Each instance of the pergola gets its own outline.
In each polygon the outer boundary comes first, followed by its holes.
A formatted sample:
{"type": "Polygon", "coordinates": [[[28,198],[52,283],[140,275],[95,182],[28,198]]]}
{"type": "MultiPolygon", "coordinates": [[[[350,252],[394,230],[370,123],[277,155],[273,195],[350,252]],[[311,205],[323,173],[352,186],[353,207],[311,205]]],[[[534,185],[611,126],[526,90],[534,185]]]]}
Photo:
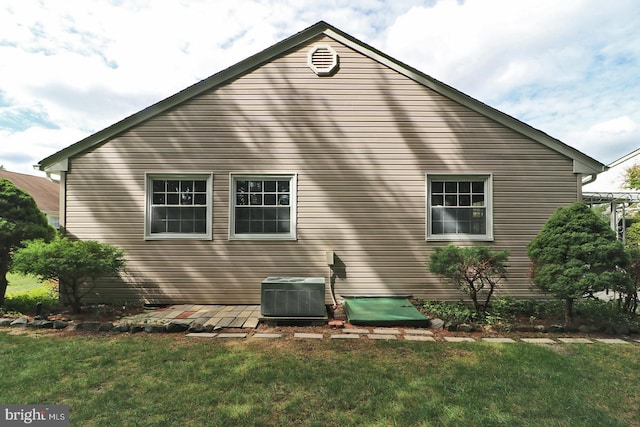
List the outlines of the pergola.
{"type": "Polygon", "coordinates": [[[583,201],[591,206],[601,204],[609,204],[611,213],[610,216],[610,223],[611,227],[617,234],[619,239],[626,242],[626,220],[627,208],[633,204],[640,202],[640,192],[583,192],[583,201]]]}

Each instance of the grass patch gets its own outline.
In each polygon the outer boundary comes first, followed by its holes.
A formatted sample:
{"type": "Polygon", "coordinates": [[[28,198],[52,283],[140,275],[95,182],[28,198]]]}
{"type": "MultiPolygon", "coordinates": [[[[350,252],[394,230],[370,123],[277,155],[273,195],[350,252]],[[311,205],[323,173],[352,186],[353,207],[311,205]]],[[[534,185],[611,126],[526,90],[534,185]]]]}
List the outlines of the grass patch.
{"type": "Polygon", "coordinates": [[[638,425],[640,401],[640,352],[637,345],[562,345],[563,352],[531,344],[494,345],[486,343],[459,344],[357,341],[353,342],[280,340],[256,341],[197,340],[165,335],[63,337],[49,334],[34,336],[0,334],[0,401],[21,404],[70,404],[72,425],[129,426],[225,426],[232,425],[255,426],[396,426],[491,426],[498,425],[523,426],[638,425]]]}
{"type": "Polygon", "coordinates": [[[7,291],[9,293],[17,293],[29,291],[35,289],[40,288],[44,285],[39,279],[33,276],[19,274],[17,273],[7,273],[8,286],[7,291]]]}

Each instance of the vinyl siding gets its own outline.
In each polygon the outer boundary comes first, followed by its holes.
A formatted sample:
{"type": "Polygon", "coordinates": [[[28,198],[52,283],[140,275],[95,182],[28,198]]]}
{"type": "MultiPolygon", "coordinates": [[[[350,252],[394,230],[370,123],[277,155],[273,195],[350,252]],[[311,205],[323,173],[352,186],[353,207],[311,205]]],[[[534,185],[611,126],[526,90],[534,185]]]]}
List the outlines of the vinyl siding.
{"type": "Polygon", "coordinates": [[[578,199],[578,177],[572,173],[572,160],[443,96],[325,36],[317,41],[331,45],[340,57],[340,70],[332,77],[318,77],[306,66],[308,43],[224,85],[195,97],[71,159],[66,179],[66,230],[77,238],[103,240],[127,250],[128,274],[121,279],[101,280],[93,298],[97,301],[140,299],[156,302],[191,302],[217,304],[254,304],[260,301],[260,282],[267,276],[325,276],[328,285],[330,270],[325,264],[325,251],[334,250],[342,268],[335,283],[336,294],[412,294],[421,298],[459,300],[461,293],[429,272],[426,265],[433,248],[447,243],[425,241],[425,173],[493,174],[494,242],[487,243],[497,249],[510,249],[508,280],[501,285],[501,293],[517,296],[530,296],[526,245],[556,209],[578,199]],[[228,236],[229,212],[229,175],[233,172],[297,172],[297,241],[229,241],[228,236]],[[147,172],[213,173],[213,239],[209,241],[175,240],[144,241],[145,176],[147,172]]]}

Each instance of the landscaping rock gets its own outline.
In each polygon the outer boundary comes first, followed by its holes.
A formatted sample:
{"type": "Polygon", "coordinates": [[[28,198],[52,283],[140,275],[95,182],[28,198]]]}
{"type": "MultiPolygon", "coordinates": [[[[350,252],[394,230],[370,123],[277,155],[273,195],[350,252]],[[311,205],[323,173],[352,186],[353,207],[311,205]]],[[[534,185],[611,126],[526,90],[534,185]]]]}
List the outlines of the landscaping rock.
{"type": "Polygon", "coordinates": [[[25,317],[21,317],[12,321],[10,324],[11,327],[26,327],[29,322],[27,318],[25,317]]]}
{"type": "Polygon", "coordinates": [[[14,319],[12,318],[0,318],[0,327],[6,327],[10,326],[14,319]]]}
{"type": "Polygon", "coordinates": [[[609,325],[605,328],[605,333],[608,335],[629,335],[630,331],[629,325],[625,324],[618,324],[614,323],[609,325]]]}
{"type": "Polygon", "coordinates": [[[40,320],[35,320],[27,325],[30,327],[39,328],[45,329],[49,329],[53,328],[53,322],[45,319],[38,319],[40,320]]]}
{"type": "Polygon", "coordinates": [[[109,322],[106,322],[99,325],[98,330],[100,332],[111,332],[114,328],[114,327],[113,323],[109,322]]]}
{"type": "Polygon", "coordinates": [[[162,325],[147,325],[144,327],[144,331],[147,333],[160,333],[165,332],[166,328],[162,325]]]}
{"type": "Polygon", "coordinates": [[[453,332],[457,331],[457,326],[459,325],[448,323],[444,325],[444,328],[448,331],[453,332]]]}
{"type": "Polygon", "coordinates": [[[561,333],[565,331],[565,329],[563,325],[551,325],[547,328],[547,332],[552,333],[561,333]]]}
{"type": "Polygon", "coordinates": [[[456,327],[458,332],[472,332],[476,329],[475,328],[473,325],[469,324],[461,324],[456,327]]]}
{"type": "Polygon", "coordinates": [[[544,325],[535,325],[534,327],[534,331],[543,333],[548,332],[546,326],[544,325]]]}
{"type": "Polygon", "coordinates": [[[119,324],[115,326],[114,327],[114,331],[119,333],[123,333],[130,332],[130,325],[125,323],[126,324],[119,324]]]}
{"type": "Polygon", "coordinates": [[[205,332],[205,328],[203,324],[199,323],[194,323],[196,324],[192,324],[189,328],[188,331],[192,333],[200,333],[205,332]]]}
{"type": "Polygon", "coordinates": [[[536,332],[536,330],[534,326],[525,324],[519,324],[515,326],[515,331],[518,332],[536,332]]]}
{"type": "Polygon", "coordinates": [[[440,329],[444,328],[445,323],[442,319],[436,318],[432,318],[434,319],[430,319],[430,327],[436,329],[440,329]]]}
{"type": "Polygon", "coordinates": [[[139,333],[144,331],[144,326],[138,325],[131,325],[129,328],[129,332],[133,334],[135,333],[139,333]]]}
{"type": "Polygon", "coordinates": [[[68,322],[61,320],[55,320],[53,323],[53,329],[59,330],[67,328],[68,324],[68,322]]]}
{"type": "Polygon", "coordinates": [[[211,333],[214,329],[214,325],[210,324],[205,326],[204,327],[204,332],[207,333],[211,333]]]}
{"type": "Polygon", "coordinates": [[[175,333],[184,332],[188,330],[189,328],[189,323],[185,322],[175,321],[173,321],[166,325],[166,332],[171,333],[175,333]]]}
{"type": "Polygon", "coordinates": [[[99,322],[84,322],[80,323],[74,324],[73,330],[81,331],[94,332],[98,331],[100,327],[101,323],[99,322]]]}

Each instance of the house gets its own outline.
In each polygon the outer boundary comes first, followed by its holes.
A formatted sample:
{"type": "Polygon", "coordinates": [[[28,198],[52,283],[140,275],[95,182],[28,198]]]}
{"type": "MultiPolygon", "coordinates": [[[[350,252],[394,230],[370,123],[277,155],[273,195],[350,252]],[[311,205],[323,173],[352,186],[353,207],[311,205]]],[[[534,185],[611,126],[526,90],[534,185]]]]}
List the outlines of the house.
{"type": "Polygon", "coordinates": [[[59,185],[55,182],[43,177],[19,173],[0,170],[0,179],[6,179],[10,181],[17,187],[29,194],[35,201],[37,206],[46,216],[50,225],[59,228],[59,185]]]}
{"type": "Polygon", "coordinates": [[[508,277],[500,289],[515,297],[531,296],[526,246],[556,209],[581,199],[581,179],[601,172],[606,166],[554,138],[480,102],[321,21],[263,51],[40,161],[42,171],[60,174],[62,185],[61,224],[72,237],[108,242],[127,250],[128,275],[100,282],[94,300],[142,299],[158,303],[259,304],[261,283],[265,277],[324,277],[335,286],[335,294],[410,294],[422,298],[458,300],[461,293],[428,271],[427,263],[434,248],[451,243],[463,245],[480,244],[510,250],[508,277]]]}

